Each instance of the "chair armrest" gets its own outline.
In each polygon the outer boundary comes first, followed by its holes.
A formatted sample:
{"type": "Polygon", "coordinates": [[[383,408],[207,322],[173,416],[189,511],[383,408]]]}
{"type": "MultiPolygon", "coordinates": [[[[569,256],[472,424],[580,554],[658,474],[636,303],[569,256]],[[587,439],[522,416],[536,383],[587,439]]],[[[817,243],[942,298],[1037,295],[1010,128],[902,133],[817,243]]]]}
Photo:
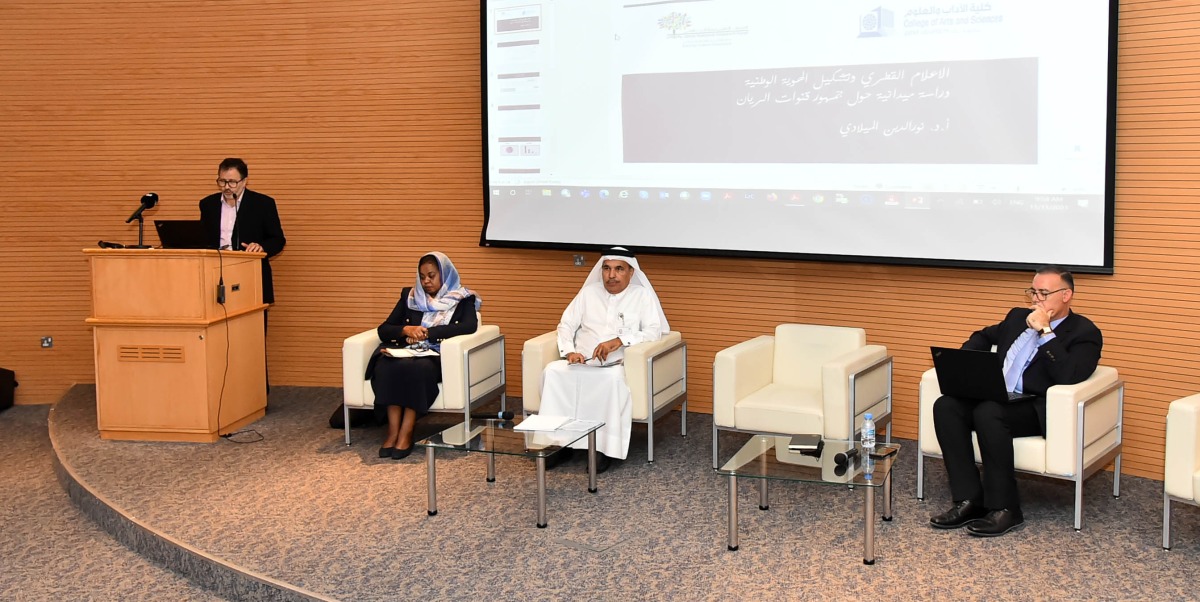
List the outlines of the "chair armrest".
{"type": "MultiPolygon", "coordinates": [[[[630,389],[633,407],[633,419],[640,420],[652,415],[658,407],[659,394],[673,387],[681,391],[686,391],[686,346],[679,332],[669,331],[658,340],[632,345],[624,350],[623,362],[627,384],[630,389]],[[651,381],[656,390],[650,392],[651,381]]],[[[676,396],[672,394],[663,398],[663,402],[676,396]]]]}
{"type": "MultiPolygon", "coordinates": [[[[876,345],[865,345],[822,364],[822,386],[824,429],[824,437],[836,439],[852,439],[860,421],[859,416],[884,401],[890,401],[892,360],[884,346],[876,345]],[[850,408],[852,393],[856,407],[850,408]],[[851,378],[854,382],[854,392],[850,388],[851,378]]],[[[874,417],[877,421],[888,414],[881,412],[874,417]]],[[[886,409],[890,409],[889,402],[886,409]]]]}
{"type": "Polygon", "coordinates": [[[443,407],[447,409],[462,409],[504,385],[504,338],[497,325],[484,325],[480,324],[474,333],[452,337],[441,341],[440,352],[441,358],[443,407]]]}
{"type": "Polygon", "coordinates": [[[933,405],[942,394],[935,370],[931,368],[923,373],[919,387],[919,446],[921,452],[940,455],[942,453],[934,430],[933,405]]]}
{"type": "Polygon", "coordinates": [[[542,373],[547,365],[561,358],[557,344],[557,331],[552,331],[528,340],[524,343],[522,351],[522,404],[525,412],[536,412],[540,407],[540,393],[542,381],[542,373]]]}
{"type": "Polygon", "coordinates": [[[719,351],[715,356],[713,364],[713,420],[717,426],[735,427],[734,414],[734,407],[737,402],[773,382],[773,375],[775,336],[763,335],[719,351]]]}
{"type": "Polygon", "coordinates": [[[375,329],[371,329],[344,339],[342,354],[344,403],[351,407],[364,407],[370,405],[365,398],[364,391],[366,384],[365,373],[368,362],[372,354],[381,342],[375,329]]]}
{"type": "Polygon", "coordinates": [[[1081,460],[1087,465],[1086,449],[1101,438],[1114,433],[1121,423],[1121,401],[1122,385],[1114,368],[1099,365],[1096,370],[1088,379],[1074,385],[1054,385],[1047,390],[1046,415],[1046,473],[1061,475],[1075,475],[1077,463],[1081,460]],[[1080,438],[1078,424],[1081,407],[1083,415],[1083,432],[1080,438]]]}
{"type": "Polygon", "coordinates": [[[1171,402],[1166,419],[1166,445],[1165,452],[1164,485],[1166,493],[1172,496],[1194,501],[1196,497],[1194,475],[1200,468],[1200,393],[1171,402]]]}

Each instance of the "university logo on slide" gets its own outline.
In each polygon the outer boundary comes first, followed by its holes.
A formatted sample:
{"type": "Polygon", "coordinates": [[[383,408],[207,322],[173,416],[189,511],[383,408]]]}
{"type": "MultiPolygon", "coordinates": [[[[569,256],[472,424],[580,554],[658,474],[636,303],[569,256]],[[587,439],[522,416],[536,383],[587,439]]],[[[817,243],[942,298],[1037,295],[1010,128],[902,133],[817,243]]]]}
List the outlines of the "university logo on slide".
{"type": "Polygon", "coordinates": [[[659,19],[657,23],[659,28],[670,31],[672,35],[677,34],[680,30],[684,30],[690,28],[692,24],[690,17],[686,13],[676,12],[671,13],[659,19]]]}
{"type": "Polygon", "coordinates": [[[893,29],[893,15],[892,11],[880,7],[874,9],[863,14],[859,18],[859,37],[878,37],[890,34],[893,29]]]}

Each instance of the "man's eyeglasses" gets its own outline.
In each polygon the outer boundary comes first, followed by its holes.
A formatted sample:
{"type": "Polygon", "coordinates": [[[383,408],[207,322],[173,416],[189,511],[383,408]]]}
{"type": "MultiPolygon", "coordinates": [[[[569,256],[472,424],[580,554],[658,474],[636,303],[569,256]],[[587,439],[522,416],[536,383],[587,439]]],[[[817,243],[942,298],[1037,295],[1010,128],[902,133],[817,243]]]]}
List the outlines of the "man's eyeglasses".
{"type": "Polygon", "coordinates": [[[1029,288],[1024,291],[1027,296],[1038,301],[1045,301],[1050,295],[1067,290],[1069,290],[1069,287],[1065,287],[1051,291],[1040,289],[1029,288]]]}
{"type": "Polygon", "coordinates": [[[232,187],[237,185],[246,179],[243,178],[236,180],[219,179],[215,180],[219,187],[223,188],[226,187],[232,187]]]}

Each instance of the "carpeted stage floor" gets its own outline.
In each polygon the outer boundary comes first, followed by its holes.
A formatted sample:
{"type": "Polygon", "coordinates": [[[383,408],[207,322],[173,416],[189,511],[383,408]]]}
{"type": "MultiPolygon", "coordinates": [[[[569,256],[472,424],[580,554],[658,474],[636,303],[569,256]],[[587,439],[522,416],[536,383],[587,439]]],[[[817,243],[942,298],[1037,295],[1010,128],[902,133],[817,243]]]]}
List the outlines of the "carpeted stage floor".
{"type": "MultiPolygon", "coordinates": [[[[536,488],[533,462],[520,458],[498,457],[496,483],[485,483],[486,455],[447,453],[438,457],[438,516],[427,516],[424,453],[399,461],[377,458],[381,428],[354,428],[352,447],[326,421],[340,401],[340,388],[273,387],[269,415],[251,426],[263,438],[258,442],[201,444],[100,441],[96,427],[94,387],[74,388],[48,415],[52,451],[34,445],[18,451],[27,470],[54,470],[76,504],[122,543],[230,599],[402,600],[407,599],[591,600],[858,599],[915,600],[1195,600],[1192,583],[1200,565],[1200,508],[1176,505],[1174,550],[1161,550],[1161,482],[1125,476],[1120,500],[1111,498],[1112,473],[1099,474],[1085,486],[1083,532],[1071,528],[1073,488],[1069,483],[1028,478],[1021,481],[1027,524],[1022,530],[991,541],[928,528],[926,519],[949,502],[944,474],[939,462],[927,462],[927,502],[914,500],[916,443],[906,440],[894,478],[894,522],[877,521],[877,564],[862,565],[862,494],[843,487],[773,483],[769,511],[758,511],[756,483],[740,483],[740,551],[727,552],[727,482],[711,470],[711,418],[702,414],[688,415],[688,438],[679,437],[679,412],[658,422],[655,464],[646,463],[645,428],[636,424],[629,459],[600,477],[598,494],[588,494],[582,457],[547,474],[549,528],[535,529],[536,488]]],[[[146,561],[126,558],[112,566],[82,566],[89,573],[150,582],[144,599],[200,599],[190,584],[146,561]]],[[[57,540],[65,522],[87,521],[75,511],[25,517],[45,524],[0,535],[8,556],[15,549],[70,555],[57,540]]],[[[33,577],[0,570],[0,593],[24,591],[20,580],[33,577]]],[[[432,415],[417,428],[426,435],[454,423],[450,415],[432,415]]],[[[723,435],[722,450],[731,454],[747,436],[723,435]]],[[[7,506],[37,505],[37,498],[5,495],[7,506]]],[[[0,418],[0,430],[28,427],[0,418]]],[[[54,570],[71,580],[71,561],[54,570]]]]}

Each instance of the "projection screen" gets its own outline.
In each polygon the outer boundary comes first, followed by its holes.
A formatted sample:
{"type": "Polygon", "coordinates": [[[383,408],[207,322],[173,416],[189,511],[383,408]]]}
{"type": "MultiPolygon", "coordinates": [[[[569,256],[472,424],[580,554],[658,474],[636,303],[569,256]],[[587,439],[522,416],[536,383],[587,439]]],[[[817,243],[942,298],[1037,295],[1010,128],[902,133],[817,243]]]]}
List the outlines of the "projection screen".
{"type": "Polygon", "coordinates": [[[990,2],[890,2],[782,0],[689,0],[644,2],[595,0],[486,0],[481,8],[485,222],[480,244],[578,249],[618,243],[651,252],[1006,268],[1054,262],[1083,272],[1112,273],[1116,30],[1116,0],[997,0],[990,2]]]}

